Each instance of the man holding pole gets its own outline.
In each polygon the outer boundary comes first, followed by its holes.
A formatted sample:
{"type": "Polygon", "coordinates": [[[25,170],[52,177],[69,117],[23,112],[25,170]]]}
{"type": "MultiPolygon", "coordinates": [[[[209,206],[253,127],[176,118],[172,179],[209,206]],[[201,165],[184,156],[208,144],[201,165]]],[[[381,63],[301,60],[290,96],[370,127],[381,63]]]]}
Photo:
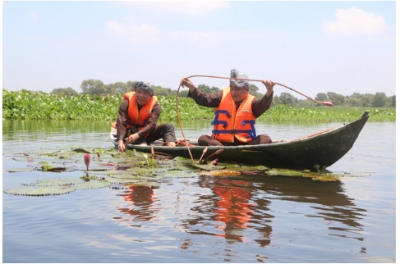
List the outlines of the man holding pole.
{"type": "Polygon", "coordinates": [[[267,90],[262,99],[258,99],[249,94],[250,88],[249,82],[245,80],[248,76],[240,74],[235,68],[231,72],[230,86],[223,89],[222,92],[214,94],[205,94],[198,90],[194,84],[187,78],[181,79],[181,85],[189,88],[189,92],[188,97],[193,98],[198,105],[215,108],[215,117],[212,123],[213,127],[212,136],[202,135],[198,140],[199,146],[227,146],[248,145],[267,144],[272,142],[271,138],[266,134],[256,135],[255,126],[255,120],[270,108],[273,98],[273,88],[275,84],[273,81],[269,80],[262,81],[267,90]]]}

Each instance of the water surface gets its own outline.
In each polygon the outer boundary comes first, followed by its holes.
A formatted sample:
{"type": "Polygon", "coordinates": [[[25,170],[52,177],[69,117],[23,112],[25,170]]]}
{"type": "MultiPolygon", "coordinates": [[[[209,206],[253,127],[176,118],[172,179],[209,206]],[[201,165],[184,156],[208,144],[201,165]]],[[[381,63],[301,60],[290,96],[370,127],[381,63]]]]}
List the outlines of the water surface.
{"type": "MultiPolygon", "coordinates": [[[[76,191],[62,196],[29,197],[3,194],[3,262],[396,262],[395,141],[395,123],[371,123],[366,124],[354,146],[344,157],[328,169],[339,172],[368,172],[371,176],[344,178],[339,182],[315,182],[309,179],[280,177],[268,177],[259,175],[231,177],[162,178],[160,188],[134,187],[122,190],[108,188],[76,191]]],[[[82,177],[80,172],[46,173],[37,171],[21,173],[10,173],[6,170],[27,166],[27,164],[13,160],[10,154],[44,148],[64,149],[71,146],[108,148],[113,146],[107,139],[109,128],[107,122],[87,122],[3,121],[3,190],[20,186],[44,177],[82,177]]],[[[334,123],[309,125],[291,124],[258,124],[258,133],[267,133],[274,139],[286,139],[299,137],[341,124],[334,123]]],[[[189,122],[183,125],[186,138],[196,138],[202,134],[210,134],[209,122],[189,122]]],[[[178,138],[182,138],[180,127],[176,124],[178,138]]]]}

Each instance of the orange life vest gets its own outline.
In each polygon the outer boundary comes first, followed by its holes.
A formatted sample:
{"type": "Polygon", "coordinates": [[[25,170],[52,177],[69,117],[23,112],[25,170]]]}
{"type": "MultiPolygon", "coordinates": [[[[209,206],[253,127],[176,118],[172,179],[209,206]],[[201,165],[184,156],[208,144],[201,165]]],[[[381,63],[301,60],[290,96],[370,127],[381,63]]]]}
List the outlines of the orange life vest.
{"type": "Polygon", "coordinates": [[[139,111],[138,108],[136,100],[136,96],[135,92],[129,92],[124,94],[124,100],[128,99],[129,101],[129,105],[128,107],[126,127],[129,128],[132,126],[136,126],[139,130],[143,129],[144,126],[146,126],[146,123],[151,114],[153,108],[158,99],[157,98],[156,96],[152,96],[152,97],[139,111]]]}
{"type": "Polygon", "coordinates": [[[223,93],[221,101],[218,107],[214,111],[215,117],[211,125],[214,125],[214,129],[212,132],[212,137],[222,142],[234,142],[234,138],[244,143],[250,142],[252,140],[256,137],[256,133],[254,125],[256,119],[251,108],[251,104],[255,97],[249,94],[245,100],[244,100],[236,111],[236,105],[231,96],[230,88],[228,87],[223,89],[223,93]]]}

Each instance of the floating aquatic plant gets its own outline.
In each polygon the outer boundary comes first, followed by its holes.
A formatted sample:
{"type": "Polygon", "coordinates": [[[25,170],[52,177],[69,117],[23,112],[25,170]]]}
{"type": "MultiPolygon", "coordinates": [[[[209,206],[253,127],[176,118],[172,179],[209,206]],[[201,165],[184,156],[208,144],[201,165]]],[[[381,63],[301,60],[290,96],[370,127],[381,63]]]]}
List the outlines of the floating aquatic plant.
{"type": "Polygon", "coordinates": [[[27,168],[21,168],[11,169],[7,171],[11,173],[25,172],[34,171],[35,169],[33,168],[29,168],[29,167],[27,168]]]}
{"type": "Polygon", "coordinates": [[[127,186],[137,186],[158,187],[162,178],[183,178],[196,177],[200,175],[220,177],[246,177],[246,175],[265,176],[301,177],[323,182],[338,181],[346,177],[369,176],[365,173],[333,173],[328,171],[322,166],[316,165],[317,172],[271,168],[263,166],[250,166],[239,164],[212,162],[192,163],[190,159],[179,157],[171,159],[155,155],[149,157],[148,154],[130,150],[125,153],[118,152],[114,149],[93,149],[71,148],[66,150],[58,150],[52,149],[33,151],[28,151],[21,153],[9,154],[13,160],[26,163],[27,167],[6,170],[11,173],[21,173],[33,171],[44,172],[56,172],[61,173],[82,171],[85,175],[74,178],[68,178],[40,179],[33,183],[21,184],[25,187],[8,189],[3,192],[9,194],[35,196],[56,195],[65,194],[77,190],[100,188],[119,188],[111,185],[120,184],[127,186]]]}
{"type": "Polygon", "coordinates": [[[9,194],[17,195],[30,196],[42,196],[59,195],[66,194],[72,192],[76,190],[74,187],[52,186],[50,187],[45,187],[35,188],[27,187],[13,188],[5,190],[4,193],[9,194]]]}

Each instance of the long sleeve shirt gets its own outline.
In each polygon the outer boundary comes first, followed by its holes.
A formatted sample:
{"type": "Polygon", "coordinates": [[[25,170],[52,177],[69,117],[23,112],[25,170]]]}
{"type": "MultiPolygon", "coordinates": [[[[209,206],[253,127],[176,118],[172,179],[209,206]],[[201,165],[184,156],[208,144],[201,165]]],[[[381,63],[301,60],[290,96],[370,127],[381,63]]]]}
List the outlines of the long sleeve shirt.
{"type": "MultiPolygon", "coordinates": [[[[118,122],[119,124],[117,130],[117,140],[124,140],[124,139],[126,135],[127,129],[125,125],[127,120],[128,120],[128,114],[129,100],[125,99],[121,104],[119,108],[118,117],[118,122]]],[[[156,102],[153,108],[150,116],[145,127],[138,132],[140,138],[145,138],[148,132],[152,131],[155,127],[161,113],[161,106],[156,102]]],[[[141,107],[139,105],[138,108],[140,112],[141,107]]]]}
{"type": "MultiPolygon", "coordinates": [[[[199,105],[207,107],[218,107],[221,101],[222,97],[222,92],[217,93],[213,94],[206,94],[195,88],[192,93],[189,90],[188,97],[193,98],[195,102],[199,105]]],[[[267,98],[266,94],[260,99],[255,98],[252,102],[252,111],[255,117],[257,118],[260,116],[269,109],[272,103],[273,97],[273,93],[268,97],[267,98]]],[[[236,110],[240,106],[241,102],[237,103],[236,104],[236,110]]]]}

